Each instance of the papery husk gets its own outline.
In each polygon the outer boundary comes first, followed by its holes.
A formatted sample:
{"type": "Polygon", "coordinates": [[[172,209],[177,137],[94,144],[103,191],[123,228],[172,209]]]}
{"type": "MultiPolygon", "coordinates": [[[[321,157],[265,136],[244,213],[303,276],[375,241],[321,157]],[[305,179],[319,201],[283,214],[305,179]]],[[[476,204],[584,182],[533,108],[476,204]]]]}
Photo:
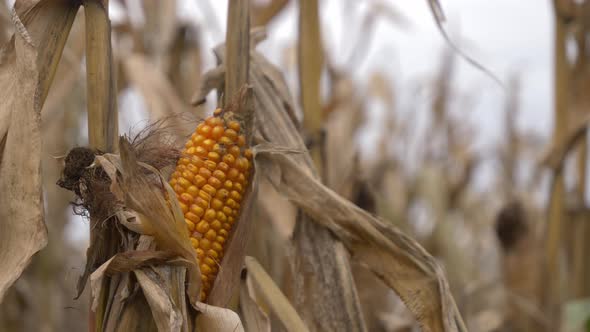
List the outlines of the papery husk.
{"type": "MultiPolygon", "coordinates": [[[[96,225],[104,230],[97,234],[117,234],[116,238],[118,251],[110,256],[102,248],[101,241],[96,238],[89,249],[87,266],[79,284],[81,292],[90,273],[92,293],[98,295],[103,287],[108,293],[104,314],[96,319],[96,329],[114,331],[143,330],[176,331],[191,331],[194,320],[195,310],[190,310],[186,303],[196,306],[200,289],[200,274],[196,261],[196,255],[190,244],[184,220],[177,201],[165,199],[175,195],[161,172],[168,173],[176,163],[179,153],[169,135],[154,126],[149,128],[131,142],[128,138],[122,137],[119,143],[120,155],[108,154],[81,148],[74,149],[66,159],[66,167],[59,184],[79,194],[78,208],[93,218],[98,218],[96,225]]],[[[96,296],[92,304],[94,310],[98,305],[96,296]]]]}

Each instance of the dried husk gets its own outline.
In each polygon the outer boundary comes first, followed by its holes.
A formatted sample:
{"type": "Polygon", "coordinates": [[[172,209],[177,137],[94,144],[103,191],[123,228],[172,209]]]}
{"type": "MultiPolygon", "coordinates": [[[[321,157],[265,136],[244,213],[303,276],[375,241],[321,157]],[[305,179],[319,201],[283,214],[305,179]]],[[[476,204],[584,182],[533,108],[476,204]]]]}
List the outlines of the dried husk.
{"type": "MultiPolygon", "coordinates": [[[[104,314],[97,318],[96,329],[101,330],[125,331],[131,329],[168,331],[192,331],[194,310],[190,313],[186,303],[196,304],[200,288],[200,279],[194,251],[190,245],[183,217],[176,200],[167,201],[165,195],[174,197],[174,193],[160,172],[165,172],[174,165],[179,154],[161,131],[150,128],[151,132],[130,142],[122,137],[119,143],[120,155],[97,153],[87,149],[74,149],[66,159],[66,167],[59,184],[79,194],[79,207],[85,208],[80,213],[89,213],[92,218],[98,218],[97,227],[113,230],[117,236],[119,252],[105,258],[98,241],[89,248],[86,274],[81,277],[79,285],[81,292],[90,272],[92,294],[99,294],[103,288],[108,294],[104,314]],[[106,261],[97,266],[102,259],[106,261]]],[[[92,305],[93,309],[97,308],[99,299],[95,297],[92,305]]]]}

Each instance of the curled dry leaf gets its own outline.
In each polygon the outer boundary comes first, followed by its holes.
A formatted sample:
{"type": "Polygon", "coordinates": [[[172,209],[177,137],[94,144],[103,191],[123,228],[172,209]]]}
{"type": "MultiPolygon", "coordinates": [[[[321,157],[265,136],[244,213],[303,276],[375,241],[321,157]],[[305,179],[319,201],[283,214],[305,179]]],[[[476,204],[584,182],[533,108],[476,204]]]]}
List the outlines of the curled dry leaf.
{"type": "Polygon", "coordinates": [[[263,300],[268,303],[270,308],[282,323],[284,328],[288,331],[296,331],[300,332],[309,331],[309,330],[286,297],[263,268],[256,260],[255,258],[249,256],[245,258],[245,264],[247,271],[247,278],[251,279],[263,300]]]}
{"type": "Polygon", "coordinates": [[[43,219],[43,207],[40,169],[41,163],[40,112],[48,91],[78,6],[69,2],[47,1],[16,1],[12,17],[16,33],[0,52],[0,82],[4,88],[0,93],[0,193],[0,267],[0,301],[6,291],[20,275],[29,262],[32,255],[45,246],[47,242],[46,228],[43,219]]]}
{"type": "Polygon", "coordinates": [[[247,331],[252,331],[271,332],[271,323],[267,314],[258,303],[255,295],[251,291],[246,280],[242,280],[240,287],[240,295],[239,297],[241,314],[246,332],[247,331]]]}

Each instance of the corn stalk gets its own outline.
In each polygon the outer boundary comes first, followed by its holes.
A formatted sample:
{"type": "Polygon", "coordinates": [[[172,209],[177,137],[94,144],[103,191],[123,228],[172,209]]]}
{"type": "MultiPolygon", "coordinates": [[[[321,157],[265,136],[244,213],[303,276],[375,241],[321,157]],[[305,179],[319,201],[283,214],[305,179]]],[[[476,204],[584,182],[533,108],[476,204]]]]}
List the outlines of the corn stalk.
{"type": "MultiPolygon", "coordinates": [[[[111,32],[110,21],[108,17],[108,0],[88,0],[83,3],[85,11],[86,33],[87,104],[89,143],[90,147],[106,152],[115,152],[118,133],[118,120],[117,113],[115,80],[113,72],[113,62],[111,46],[111,32]]],[[[95,226],[103,221],[91,217],[90,230],[91,247],[98,246],[103,257],[97,257],[96,263],[101,264],[117,252],[118,236],[114,227],[103,229],[95,226]]],[[[95,314],[95,321],[90,323],[90,330],[102,331],[105,317],[109,294],[109,278],[107,278],[100,294],[91,294],[99,299],[99,304],[95,314]]]]}
{"type": "MultiPolygon", "coordinates": [[[[563,247],[564,225],[564,196],[565,192],[563,174],[555,174],[554,183],[550,197],[545,244],[546,252],[546,271],[545,275],[547,279],[543,300],[553,323],[558,324],[559,305],[563,299],[562,258],[564,254],[563,247]]],[[[555,77],[554,86],[554,121],[553,146],[559,146],[563,143],[567,130],[569,68],[566,55],[567,23],[568,18],[566,10],[568,5],[566,1],[554,0],[554,9],[555,28],[554,33],[554,73],[555,77]]]]}

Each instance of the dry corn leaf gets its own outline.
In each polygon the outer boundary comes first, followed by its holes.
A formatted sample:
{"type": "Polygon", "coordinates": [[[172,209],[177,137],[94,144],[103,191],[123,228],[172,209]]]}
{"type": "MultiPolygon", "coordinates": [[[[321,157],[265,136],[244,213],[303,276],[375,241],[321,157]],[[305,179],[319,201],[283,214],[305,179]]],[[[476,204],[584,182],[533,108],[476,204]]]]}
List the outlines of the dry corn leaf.
{"type": "Polygon", "coordinates": [[[270,149],[265,151],[262,146],[258,146],[257,161],[262,169],[271,173],[280,173],[279,181],[271,179],[278,191],[284,194],[318,222],[332,230],[351,252],[355,261],[365,265],[387,284],[392,287],[416,317],[425,331],[461,331],[461,320],[442,270],[436,261],[416,242],[338,195],[311,177],[303,167],[287,155],[273,153],[270,149]]]}
{"type": "MultiPolygon", "coordinates": [[[[98,268],[91,276],[91,287],[94,294],[99,294],[106,276],[111,276],[114,281],[109,284],[116,287],[116,291],[111,291],[104,321],[105,330],[126,330],[133,327],[143,331],[157,326],[158,331],[189,331],[188,316],[184,294],[186,269],[181,266],[190,266],[189,262],[170,252],[147,250],[142,250],[142,247],[153,243],[151,237],[143,237],[138,245],[138,249],[118,254],[98,268]],[[140,290],[129,278],[130,271],[134,274],[138,285],[141,289],[142,296],[131,296],[133,292],[140,290]],[[150,319],[145,315],[151,311],[150,319]]],[[[92,305],[94,311],[98,305],[98,298],[94,297],[92,305]]]]}
{"type": "MultiPolygon", "coordinates": [[[[290,294],[296,308],[312,330],[337,330],[362,331],[366,329],[350,267],[348,255],[325,228],[312,222],[307,214],[299,214],[293,240],[296,250],[291,254],[295,259],[291,267],[293,281],[291,285],[293,289],[285,292],[290,294]]],[[[262,55],[253,51],[250,76],[255,92],[257,124],[256,128],[264,138],[273,143],[295,151],[306,151],[305,146],[297,128],[290,96],[282,75],[278,69],[266,61],[262,55]]],[[[319,176],[308,153],[299,153],[291,155],[305,165],[308,176],[319,176]]],[[[270,173],[262,173],[269,177],[270,173]]]]}
{"type": "Polygon", "coordinates": [[[271,323],[267,314],[257,302],[255,295],[250,292],[247,281],[243,279],[241,282],[239,299],[240,303],[241,316],[243,320],[243,323],[246,331],[252,331],[271,332],[271,323]]]}
{"type": "Polygon", "coordinates": [[[256,289],[259,290],[259,294],[269,306],[270,310],[276,315],[283,325],[283,328],[288,331],[296,331],[298,332],[309,331],[307,327],[289,301],[259,263],[253,257],[247,256],[245,259],[245,264],[247,271],[247,277],[252,279],[256,289]]]}
{"type": "Polygon", "coordinates": [[[483,73],[497,83],[501,88],[506,89],[506,87],[504,84],[494,73],[461,50],[450,37],[444,28],[444,24],[446,19],[441,5],[439,0],[427,0],[432,14],[438,29],[445,41],[452,51],[458,55],[468,63],[483,73]]]}
{"type": "MultiPolygon", "coordinates": [[[[135,270],[134,273],[150,307],[154,320],[159,331],[181,331],[181,329],[188,331],[188,323],[186,320],[187,316],[186,311],[182,313],[183,304],[186,302],[184,296],[176,300],[171,297],[174,292],[170,292],[169,286],[171,282],[168,278],[172,277],[173,271],[168,267],[162,267],[155,269],[143,269],[135,270]]],[[[184,286],[184,282],[180,282],[181,290],[184,286]]]]}
{"type": "Polygon", "coordinates": [[[201,302],[198,302],[196,306],[200,313],[195,320],[196,331],[242,332],[244,332],[244,328],[238,314],[229,309],[212,306],[201,302]]]}
{"type": "Polygon", "coordinates": [[[138,87],[145,101],[151,119],[157,120],[175,114],[185,113],[189,111],[188,107],[177,93],[163,72],[148,59],[144,56],[140,54],[127,55],[123,61],[123,67],[130,83],[138,87]]]}
{"type": "Polygon", "coordinates": [[[12,17],[16,32],[12,39],[0,52],[0,84],[4,87],[0,93],[0,193],[0,264],[3,268],[0,274],[0,301],[6,291],[20,275],[29,262],[32,255],[46,245],[47,237],[43,216],[43,207],[40,170],[41,164],[40,113],[76,12],[78,5],[56,1],[16,1],[12,17]]]}
{"type": "Polygon", "coordinates": [[[69,96],[76,98],[80,93],[76,93],[76,86],[83,78],[81,74],[81,69],[82,59],[84,55],[84,21],[79,12],[77,18],[74,22],[68,41],[65,47],[62,59],[56,73],[56,77],[49,94],[42,108],[42,125],[44,129],[48,122],[62,118],[59,115],[65,112],[64,105],[69,96]]]}

